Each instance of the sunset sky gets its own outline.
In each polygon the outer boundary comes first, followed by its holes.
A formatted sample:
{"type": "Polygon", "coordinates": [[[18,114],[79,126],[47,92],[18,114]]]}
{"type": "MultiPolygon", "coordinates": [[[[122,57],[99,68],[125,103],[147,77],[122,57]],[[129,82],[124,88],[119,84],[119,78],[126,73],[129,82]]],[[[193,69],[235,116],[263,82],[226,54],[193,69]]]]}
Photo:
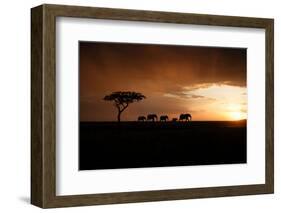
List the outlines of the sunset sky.
{"type": "Polygon", "coordinates": [[[170,119],[178,117],[182,113],[191,113],[193,120],[238,120],[247,118],[246,61],[246,49],[182,46],[163,45],[91,42],[79,42],[80,114],[80,121],[116,121],[117,110],[112,103],[103,100],[104,96],[116,91],[131,91],[140,92],[148,98],[140,102],[131,104],[122,114],[122,121],[136,120],[139,115],[146,115],[152,113],[159,115],[168,115],[170,119]]]}

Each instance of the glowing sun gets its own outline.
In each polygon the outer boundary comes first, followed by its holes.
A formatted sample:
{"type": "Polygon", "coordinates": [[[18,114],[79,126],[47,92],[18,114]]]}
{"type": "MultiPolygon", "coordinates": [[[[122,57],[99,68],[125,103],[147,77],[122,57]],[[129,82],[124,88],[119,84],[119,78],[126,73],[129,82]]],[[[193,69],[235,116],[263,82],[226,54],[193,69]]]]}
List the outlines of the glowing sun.
{"type": "Polygon", "coordinates": [[[245,117],[244,113],[237,111],[233,111],[235,112],[229,112],[229,117],[234,120],[240,120],[245,119],[245,117]]]}

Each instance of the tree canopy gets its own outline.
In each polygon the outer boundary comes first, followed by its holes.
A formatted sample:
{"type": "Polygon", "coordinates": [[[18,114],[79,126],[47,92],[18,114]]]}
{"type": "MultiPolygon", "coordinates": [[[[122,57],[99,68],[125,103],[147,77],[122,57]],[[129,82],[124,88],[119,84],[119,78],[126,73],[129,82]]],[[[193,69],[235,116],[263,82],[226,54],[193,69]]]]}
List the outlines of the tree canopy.
{"type": "Polygon", "coordinates": [[[119,92],[114,92],[109,95],[106,95],[104,98],[105,101],[113,101],[115,106],[118,110],[118,115],[117,119],[120,123],[121,118],[121,114],[131,103],[138,102],[146,98],[143,94],[138,92],[124,91],[117,91],[119,92]]]}

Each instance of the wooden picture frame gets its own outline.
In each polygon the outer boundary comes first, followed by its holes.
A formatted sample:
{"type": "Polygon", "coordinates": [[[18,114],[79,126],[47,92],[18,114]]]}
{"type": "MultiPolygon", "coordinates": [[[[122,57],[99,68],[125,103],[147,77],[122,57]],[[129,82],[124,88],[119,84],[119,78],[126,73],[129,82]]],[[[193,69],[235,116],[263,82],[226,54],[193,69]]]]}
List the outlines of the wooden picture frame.
{"type": "Polygon", "coordinates": [[[100,8],[73,6],[53,5],[45,4],[31,9],[31,81],[32,85],[31,94],[31,113],[32,111],[31,126],[31,204],[45,208],[123,203],[155,201],[172,200],[226,196],[248,195],[273,193],[274,189],[274,153],[273,155],[274,128],[274,23],[273,19],[256,18],[225,16],[191,14],[133,10],[100,8]],[[257,28],[265,29],[266,41],[266,74],[266,118],[265,123],[266,127],[265,148],[266,155],[265,184],[212,187],[202,188],[161,190],[151,191],[140,191],[116,193],[88,194],[61,196],[56,196],[56,83],[56,70],[55,66],[56,62],[56,17],[89,18],[134,21],[186,24],[218,26],[257,28]]]}

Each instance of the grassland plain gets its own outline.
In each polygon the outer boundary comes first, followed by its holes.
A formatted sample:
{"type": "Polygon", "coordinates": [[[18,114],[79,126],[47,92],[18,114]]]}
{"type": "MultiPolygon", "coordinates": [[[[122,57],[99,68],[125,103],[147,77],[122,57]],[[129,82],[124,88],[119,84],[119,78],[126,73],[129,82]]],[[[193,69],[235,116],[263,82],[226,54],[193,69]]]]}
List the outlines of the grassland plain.
{"type": "Polygon", "coordinates": [[[247,163],[247,148],[246,137],[247,133],[245,120],[241,121],[203,121],[181,122],[104,122],[80,122],[79,141],[79,170],[129,168],[153,167],[174,166],[201,165],[247,163]]]}

